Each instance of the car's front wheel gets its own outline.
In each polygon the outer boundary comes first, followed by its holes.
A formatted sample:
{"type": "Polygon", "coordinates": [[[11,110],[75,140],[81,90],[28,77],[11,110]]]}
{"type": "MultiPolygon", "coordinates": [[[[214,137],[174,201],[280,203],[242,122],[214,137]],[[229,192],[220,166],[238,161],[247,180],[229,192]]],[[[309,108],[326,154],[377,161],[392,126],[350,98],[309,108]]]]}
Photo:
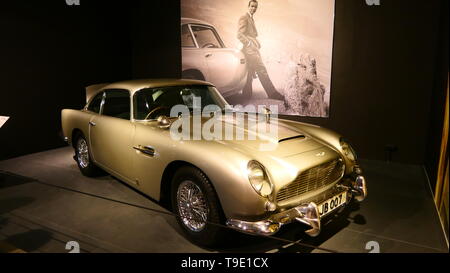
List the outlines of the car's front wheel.
{"type": "Polygon", "coordinates": [[[91,155],[89,148],[89,146],[85,138],[82,134],[78,134],[76,138],[75,139],[75,158],[78,166],[80,170],[85,176],[89,176],[89,177],[97,175],[99,171],[98,167],[92,162],[91,155]]]}
{"type": "Polygon", "coordinates": [[[221,207],[215,191],[205,174],[195,167],[187,166],[179,169],[175,174],[172,181],[172,204],[173,212],[177,214],[177,220],[189,239],[198,245],[211,246],[221,243],[225,235],[226,230],[218,225],[223,223],[224,219],[221,207]]]}

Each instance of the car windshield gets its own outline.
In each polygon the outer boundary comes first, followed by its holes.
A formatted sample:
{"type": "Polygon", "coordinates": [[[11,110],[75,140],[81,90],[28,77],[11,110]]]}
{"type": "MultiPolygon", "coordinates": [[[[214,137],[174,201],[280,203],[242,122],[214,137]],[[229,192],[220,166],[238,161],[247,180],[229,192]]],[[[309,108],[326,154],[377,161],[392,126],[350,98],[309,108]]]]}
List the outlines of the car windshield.
{"type": "Polygon", "coordinates": [[[215,87],[203,85],[198,85],[194,86],[179,86],[156,88],[145,88],[136,92],[133,99],[134,101],[134,119],[139,120],[144,120],[155,119],[160,115],[170,116],[171,108],[177,105],[184,105],[192,112],[194,107],[194,101],[199,102],[196,106],[202,109],[208,105],[214,105],[219,106],[220,110],[224,110],[227,103],[223,97],[219,93],[215,87]]]}

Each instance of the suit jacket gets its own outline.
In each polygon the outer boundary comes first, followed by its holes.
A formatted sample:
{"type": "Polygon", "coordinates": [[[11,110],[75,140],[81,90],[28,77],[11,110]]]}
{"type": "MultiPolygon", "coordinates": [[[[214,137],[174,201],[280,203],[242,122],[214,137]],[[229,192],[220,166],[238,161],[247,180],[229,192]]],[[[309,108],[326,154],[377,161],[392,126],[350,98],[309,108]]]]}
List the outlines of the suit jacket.
{"type": "Polygon", "coordinates": [[[246,14],[240,17],[238,25],[238,33],[237,38],[242,42],[244,46],[243,51],[247,52],[260,49],[260,44],[256,38],[258,35],[254,21],[252,17],[247,13],[246,14]]]}

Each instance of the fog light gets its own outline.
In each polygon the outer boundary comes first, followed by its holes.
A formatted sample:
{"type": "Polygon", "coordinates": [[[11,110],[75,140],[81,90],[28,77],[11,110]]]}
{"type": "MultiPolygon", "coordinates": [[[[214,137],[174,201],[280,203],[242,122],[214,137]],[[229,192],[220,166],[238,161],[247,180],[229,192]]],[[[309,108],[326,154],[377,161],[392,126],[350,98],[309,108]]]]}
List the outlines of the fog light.
{"type": "Polygon", "coordinates": [[[276,205],[273,203],[269,201],[268,200],[265,204],[265,208],[267,212],[268,211],[272,212],[276,210],[276,205]]]}
{"type": "Polygon", "coordinates": [[[269,230],[271,233],[275,233],[277,230],[278,232],[279,226],[278,224],[272,224],[269,226],[269,230]]]}

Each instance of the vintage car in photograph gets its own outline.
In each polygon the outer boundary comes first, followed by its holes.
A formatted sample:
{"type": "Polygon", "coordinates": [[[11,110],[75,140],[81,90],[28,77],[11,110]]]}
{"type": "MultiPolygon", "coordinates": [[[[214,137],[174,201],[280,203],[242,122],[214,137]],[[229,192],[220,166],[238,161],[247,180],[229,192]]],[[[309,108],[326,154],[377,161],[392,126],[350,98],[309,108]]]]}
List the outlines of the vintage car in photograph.
{"type": "Polygon", "coordinates": [[[245,84],[247,76],[245,57],[239,49],[227,48],[215,28],[210,24],[206,22],[189,18],[181,18],[181,37],[182,59],[182,77],[188,79],[193,79],[204,80],[213,83],[223,96],[226,97],[240,93],[245,84]]]}
{"type": "MultiPolygon", "coordinates": [[[[321,221],[326,217],[336,214],[346,205],[354,201],[360,202],[367,196],[366,182],[353,149],[339,134],[318,126],[272,117],[265,122],[277,124],[278,131],[273,151],[265,151],[260,149],[263,138],[249,139],[176,140],[171,136],[170,125],[181,119],[199,119],[203,125],[212,117],[197,116],[193,110],[190,115],[169,116],[174,105],[184,105],[191,110],[192,102],[187,97],[201,98],[201,106],[214,105],[224,110],[228,104],[212,84],[198,80],[144,79],[99,85],[82,110],[62,109],[62,127],[65,138],[74,148],[76,162],[83,175],[92,176],[100,168],[159,202],[171,204],[172,211],[179,216],[178,221],[189,239],[200,245],[211,245],[219,241],[223,232],[221,224],[246,233],[265,235],[274,235],[284,225],[294,221],[303,223],[310,227],[305,232],[311,236],[317,236],[321,229],[321,221]]],[[[236,123],[231,119],[218,120],[237,130],[239,126],[247,132],[248,123],[236,123]]]]}

